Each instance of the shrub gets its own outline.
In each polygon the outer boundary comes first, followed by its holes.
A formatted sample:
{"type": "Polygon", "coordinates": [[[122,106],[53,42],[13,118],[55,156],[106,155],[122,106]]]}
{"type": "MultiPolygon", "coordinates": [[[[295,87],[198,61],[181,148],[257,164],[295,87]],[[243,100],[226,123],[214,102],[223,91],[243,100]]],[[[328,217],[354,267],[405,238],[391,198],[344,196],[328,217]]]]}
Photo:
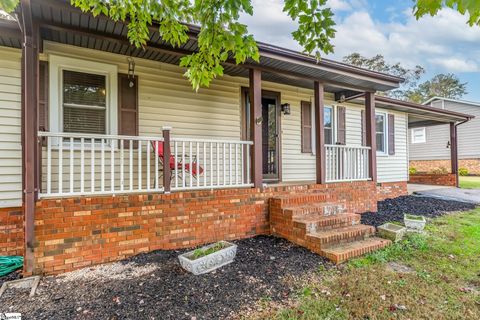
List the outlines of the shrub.
{"type": "Polygon", "coordinates": [[[465,168],[461,167],[463,168],[459,168],[458,172],[460,176],[467,176],[469,173],[467,168],[465,168]]]}
{"type": "Polygon", "coordinates": [[[410,175],[414,175],[417,174],[417,169],[414,167],[410,167],[409,169],[409,173],[410,175]]]}
{"type": "Polygon", "coordinates": [[[447,174],[449,173],[447,169],[444,167],[440,167],[438,168],[433,169],[429,172],[432,174],[437,174],[439,175],[443,174],[447,174]]]}

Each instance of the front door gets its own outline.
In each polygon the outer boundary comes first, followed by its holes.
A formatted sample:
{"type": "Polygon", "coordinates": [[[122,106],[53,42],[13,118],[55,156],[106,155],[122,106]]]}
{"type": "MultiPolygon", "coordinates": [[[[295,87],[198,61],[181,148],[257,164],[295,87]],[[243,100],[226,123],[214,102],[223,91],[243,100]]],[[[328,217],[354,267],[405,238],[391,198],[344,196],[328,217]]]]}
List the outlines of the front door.
{"type": "MultiPolygon", "coordinates": [[[[266,182],[275,182],[279,181],[280,173],[280,94],[276,92],[262,91],[262,136],[263,180],[266,182]]],[[[248,90],[243,90],[243,97],[244,99],[242,116],[243,124],[243,139],[251,140],[250,131],[250,106],[248,94],[248,90]]]]}

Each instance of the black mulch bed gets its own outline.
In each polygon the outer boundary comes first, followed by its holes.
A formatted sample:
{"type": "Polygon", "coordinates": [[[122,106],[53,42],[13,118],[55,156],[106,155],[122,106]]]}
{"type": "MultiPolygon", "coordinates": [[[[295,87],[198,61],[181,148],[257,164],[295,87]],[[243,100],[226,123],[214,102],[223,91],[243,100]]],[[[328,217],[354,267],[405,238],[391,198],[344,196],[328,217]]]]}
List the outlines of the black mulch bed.
{"type": "Polygon", "coordinates": [[[253,238],[235,241],[238,245],[238,252],[235,262],[209,274],[195,276],[183,270],[178,263],[177,256],[181,251],[158,251],[133,257],[123,261],[139,263],[139,265],[156,264],[158,269],[148,274],[133,279],[111,280],[73,280],[69,282],[57,283],[53,277],[48,278],[40,283],[38,296],[30,298],[18,294],[0,298],[0,312],[21,312],[25,319],[191,319],[224,319],[247,308],[262,299],[282,301],[298,289],[292,287],[285,281],[286,277],[299,277],[318,270],[320,265],[329,268],[333,266],[323,258],[305,249],[292,244],[285,240],[268,236],[258,236],[253,238]]]}
{"type": "Polygon", "coordinates": [[[403,222],[403,217],[405,213],[424,216],[428,218],[432,218],[440,216],[453,211],[465,211],[474,209],[475,205],[467,203],[426,197],[414,196],[404,196],[393,199],[389,199],[379,202],[378,203],[378,212],[374,213],[370,212],[361,215],[361,223],[378,226],[384,223],[394,221],[403,222]]]}

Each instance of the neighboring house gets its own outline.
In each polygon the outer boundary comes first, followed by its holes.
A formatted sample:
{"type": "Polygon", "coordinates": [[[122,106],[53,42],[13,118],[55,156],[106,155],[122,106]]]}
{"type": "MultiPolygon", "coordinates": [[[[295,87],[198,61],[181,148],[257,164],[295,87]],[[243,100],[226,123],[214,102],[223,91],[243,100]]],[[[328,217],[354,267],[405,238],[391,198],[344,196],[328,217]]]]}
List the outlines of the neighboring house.
{"type": "MultiPolygon", "coordinates": [[[[450,132],[448,124],[429,127],[420,127],[409,130],[409,148],[410,166],[415,168],[420,172],[429,172],[443,168],[450,169],[450,132]]],[[[460,168],[466,168],[469,174],[480,175],[480,103],[436,97],[433,97],[423,104],[440,109],[466,113],[477,117],[468,122],[458,126],[458,158],[460,168]]]]}
{"type": "Polygon", "coordinates": [[[435,125],[469,120],[468,115],[375,96],[375,92],[397,88],[402,79],[325,59],[317,63],[316,59],[290,50],[259,43],[260,63],[225,64],[225,75],[195,93],[183,75],[184,69],[177,66],[179,57],[195,49],[198,28],[190,27],[190,40],[180,48],[172,48],[163,43],[155,26],[151,28],[151,39],[145,49],[132,48],[126,38],[127,26],[102,16],[94,17],[73,7],[66,1],[24,0],[17,11],[22,27],[15,21],[0,21],[0,207],[0,254],[25,254],[25,273],[56,273],[94,264],[115,260],[150,250],[189,247],[222,239],[234,239],[262,234],[275,234],[305,246],[338,262],[385,246],[389,242],[372,236],[374,228],[359,224],[359,213],[376,210],[377,200],[406,194],[408,174],[407,131],[411,124],[435,125]],[[343,247],[340,242],[352,242],[343,247]]]}

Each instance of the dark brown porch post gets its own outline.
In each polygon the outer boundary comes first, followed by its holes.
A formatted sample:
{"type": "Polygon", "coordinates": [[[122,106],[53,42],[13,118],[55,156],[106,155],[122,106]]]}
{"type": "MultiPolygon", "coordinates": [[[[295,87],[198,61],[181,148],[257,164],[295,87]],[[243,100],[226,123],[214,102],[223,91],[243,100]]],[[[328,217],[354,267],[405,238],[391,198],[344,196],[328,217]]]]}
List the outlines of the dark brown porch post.
{"type": "Polygon", "coordinates": [[[255,188],[261,188],[263,181],[262,150],[262,117],[261,94],[261,71],[258,69],[250,69],[249,74],[249,87],[250,109],[250,123],[251,135],[253,143],[253,147],[251,159],[251,165],[252,181],[255,188]]]}
{"type": "Polygon", "coordinates": [[[376,145],[375,106],[375,94],[372,92],[365,92],[365,109],[366,131],[366,145],[370,147],[369,156],[369,170],[372,181],[377,182],[376,154],[376,145]]]}
{"type": "Polygon", "coordinates": [[[324,184],[326,181],[326,167],[324,141],[324,88],[323,84],[318,81],[314,81],[314,92],[315,124],[316,165],[316,184],[324,184]]]}
{"type": "Polygon", "coordinates": [[[37,103],[38,83],[37,79],[38,71],[38,52],[37,41],[38,33],[34,31],[30,4],[30,0],[21,0],[20,4],[21,10],[21,21],[23,29],[22,58],[22,138],[23,172],[24,211],[25,247],[24,266],[27,273],[32,272],[34,267],[34,224],[35,204],[37,188],[36,184],[37,158],[37,150],[38,146],[37,139],[37,103]]]}
{"type": "Polygon", "coordinates": [[[451,162],[451,173],[456,175],[456,184],[457,188],[459,186],[458,169],[458,152],[457,131],[457,127],[454,122],[450,123],[450,140],[451,162]]]}

